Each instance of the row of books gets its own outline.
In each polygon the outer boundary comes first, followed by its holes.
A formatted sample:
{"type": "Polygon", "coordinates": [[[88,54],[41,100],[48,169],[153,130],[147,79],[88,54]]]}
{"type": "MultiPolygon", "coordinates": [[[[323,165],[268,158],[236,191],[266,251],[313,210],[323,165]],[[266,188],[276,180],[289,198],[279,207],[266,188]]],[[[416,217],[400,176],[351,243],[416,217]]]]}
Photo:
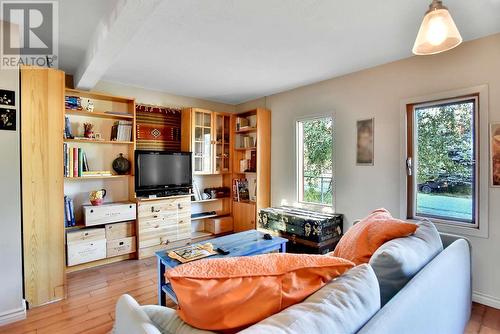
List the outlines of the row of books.
{"type": "Polygon", "coordinates": [[[64,202],[65,222],[65,227],[71,227],[76,225],[76,223],[74,211],[74,204],[72,199],[67,196],[64,196],[64,202]]]}
{"type": "Polygon", "coordinates": [[[116,121],[112,127],[111,136],[111,140],[114,141],[131,141],[132,135],[132,122],[130,121],[116,121]]]}
{"type": "Polygon", "coordinates": [[[87,157],[85,153],[82,148],[76,147],[71,147],[66,143],[64,143],[64,177],[82,177],[84,172],[88,172],[90,170],[89,167],[87,157]]]}

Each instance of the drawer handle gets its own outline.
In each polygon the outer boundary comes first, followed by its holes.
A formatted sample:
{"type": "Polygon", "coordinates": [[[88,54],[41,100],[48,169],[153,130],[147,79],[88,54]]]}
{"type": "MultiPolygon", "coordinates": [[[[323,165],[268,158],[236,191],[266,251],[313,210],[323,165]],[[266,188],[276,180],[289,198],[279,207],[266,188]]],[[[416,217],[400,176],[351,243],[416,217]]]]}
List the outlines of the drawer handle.
{"type": "Polygon", "coordinates": [[[160,209],[156,210],[155,211],[154,207],[151,207],[151,212],[160,212],[160,209]]]}
{"type": "Polygon", "coordinates": [[[124,242],[119,242],[120,247],[121,246],[124,245],[124,242]]]}
{"type": "Polygon", "coordinates": [[[158,218],[158,215],[153,215],[153,218],[158,218]]]}
{"type": "Polygon", "coordinates": [[[164,245],[168,245],[170,241],[168,240],[164,240],[166,241],[162,241],[162,242],[164,245]]]}
{"type": "Polygon", "coordinates": [[[181,210],[183,209],[183,207],[179,202],[178,207],[178,209],[181,210]]]}
{"type": "Polygon", "coordinates": [[[92,209],[91,208],[90,213],[93,213],[95,211],[92,209]]]}
{"type": "Polygon", "coordinates": [[[89,234],[90,233],[86,232],[85,231],[84,236],[88,236],[89,234]]]}
{"type": "Polygon", "coordinates": [[[160,225],[155,225],[154,227],[155,229],[160,227],[158,226],[160,225]]]}

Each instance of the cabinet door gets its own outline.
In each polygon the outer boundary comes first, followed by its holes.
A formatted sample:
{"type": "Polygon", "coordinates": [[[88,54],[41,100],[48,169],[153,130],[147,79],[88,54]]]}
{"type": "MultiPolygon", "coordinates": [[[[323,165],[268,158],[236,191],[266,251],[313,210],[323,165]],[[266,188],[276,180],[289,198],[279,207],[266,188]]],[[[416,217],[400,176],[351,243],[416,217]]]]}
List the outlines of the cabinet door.
{"type": "Polygon", "coordinates": [[[213,165],[212,156],[213,155],[212,148],[213,135],[212,132],[212,113],[209,111],[196,110],[195,108],[193,115],[193,172],[196,174],[212,174],[212,163],[213,165]]]}
{"type": "Polygon", "coordinates": [[[23,221],[25,298],[32,307],[65,298],[65,252],[63,223],[64,219],[63,161],[64,101],[64,72],[52,69],[45,69],[30,67],[21,67],[21,107],[22,187],[22,209],[23,221]]]}
{"type": "Polygon", "coordinates": [[[225,114],[215,113],[214,116],[215,120],[214,121],[215,126],[214,127],[215,136],[214,143],[215,148],[214,149],[215,152],[214,157],[214,173],[225,173],[230,172],[230,154],[229,156],[230,148],[230,116],[225,114]]]}
{"type": "Polygon", "coordinates": [[[256,208],[254,203],[234,202],[233,211],[233,216],[234,232],[240,232],[248,230],[255,229],[256,227],[256,208]]]}

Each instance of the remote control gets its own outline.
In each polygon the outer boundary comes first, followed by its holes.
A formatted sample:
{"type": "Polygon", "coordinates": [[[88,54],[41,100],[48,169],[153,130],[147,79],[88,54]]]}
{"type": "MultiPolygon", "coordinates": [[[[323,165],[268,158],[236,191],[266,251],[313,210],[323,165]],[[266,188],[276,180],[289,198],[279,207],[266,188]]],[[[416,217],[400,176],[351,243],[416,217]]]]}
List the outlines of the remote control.
{"type": "Polygon", "coordinates": [[[223,255],[227,255],[231,252],[230,251],[222,247],[218,247],[217,250],[217,251],[223,255]]]}

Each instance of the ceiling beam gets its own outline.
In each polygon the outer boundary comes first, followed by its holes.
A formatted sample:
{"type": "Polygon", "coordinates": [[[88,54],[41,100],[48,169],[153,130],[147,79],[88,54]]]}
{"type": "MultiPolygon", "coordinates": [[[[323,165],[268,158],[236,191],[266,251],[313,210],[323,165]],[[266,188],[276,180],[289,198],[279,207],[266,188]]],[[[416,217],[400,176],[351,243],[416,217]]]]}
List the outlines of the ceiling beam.
{"type": "Polygon", "coordinates": [[[79,89],[89,90],[93,88],[106,72],[109,67],[119,54],[144,24],[151,17],[162,0],[119,0],[110,15],[102,19],[95,32],[87,49],[84,61],[80,65],[77,70],[74,78],[75,82],[75,86],[79,89]]]}

